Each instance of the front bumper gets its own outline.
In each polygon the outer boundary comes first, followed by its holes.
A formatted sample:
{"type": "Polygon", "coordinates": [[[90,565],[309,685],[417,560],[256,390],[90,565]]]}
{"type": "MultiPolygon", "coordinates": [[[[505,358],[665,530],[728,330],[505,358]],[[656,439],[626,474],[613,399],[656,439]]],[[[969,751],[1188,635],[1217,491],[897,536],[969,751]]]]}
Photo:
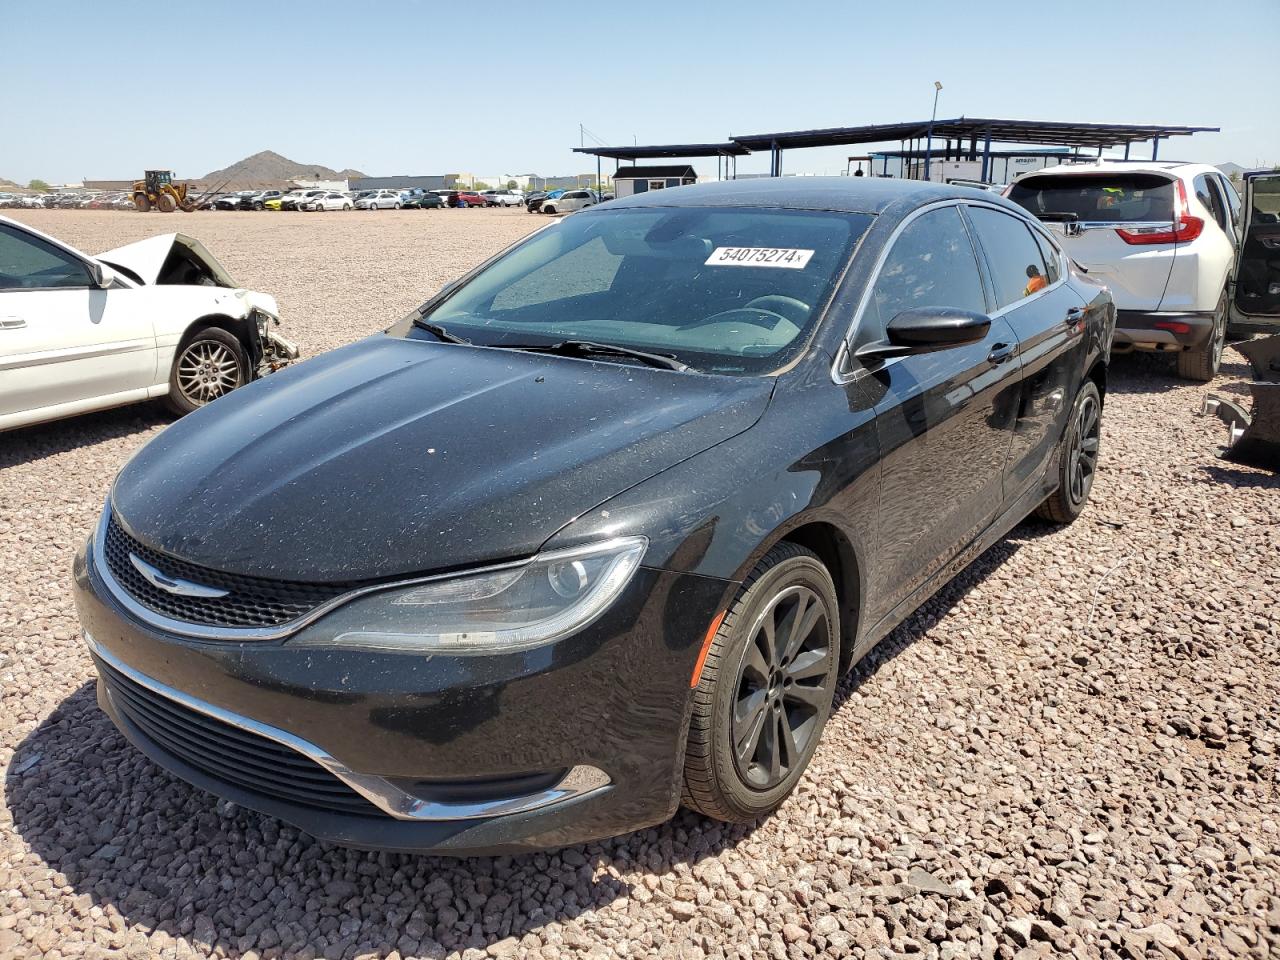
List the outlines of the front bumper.
{"type": "Polygon", "coordinates": [[[1118,310],[1113,348],[1116,353],[1140,350],[1174,352],[1202,348],[1209,340],[1213,331],[1214,318],[1212,313],[1169,312],[1155,312],[1118,310]],[[1157,324],[1174,325],[1172,330],[1157,324]]]}
{"type": "Polygon", "coordinates": [[[577,636],[523,653],[490,657],[425,656],[345,650],[290,649],[286,641],[206,642],[162,634],[124,611],[94,569],[90,543],[76,559],[74,593],[80,617],[100,671],[99,702],[123,733],[155,762],[195,785],[336,843],[372,849],[455,854],[507,853],[557,847],[624,833],[667,820],[678,806],[691,673],[702,636],[729,585],[719,580],[642,568],[608,613],[577,636]],[[284,753],[274,767],[257,754],[226,753],[224,731],[206,740],[199,723],[182,717],[203,710],[249,734],[263,735],[284,753]],[[330,760],[321,767],[349,775],[331,783],[306,764],[317,758],[330,760]],[[299,780],[280,787],[279,770],[295,770],[299,780]],[[402,802],[407,795],[424,801],[416,809],[402,802]],[[136,682],[150,688],[139,704],[136,682]],[[340,787],[368,787],[354,796],[340,787]],[[382,788],[384,803],[369,801],[382,788]]]}

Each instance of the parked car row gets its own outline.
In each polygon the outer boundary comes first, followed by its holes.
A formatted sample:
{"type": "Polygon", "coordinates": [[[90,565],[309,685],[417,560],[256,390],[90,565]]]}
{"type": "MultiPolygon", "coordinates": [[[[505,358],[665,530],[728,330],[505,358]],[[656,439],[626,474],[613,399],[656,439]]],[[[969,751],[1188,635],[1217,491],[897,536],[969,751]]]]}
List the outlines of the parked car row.
{"type": "Polygon", "coordinates": [[[233,210],[299,210],[306,211],[329,210],[431,209],[442,207],[510,207],[525,204],[525,195],[517,190],[487,190],[478,192],[465,190],[398,190],[391,187],[359,191],[344,191],[317,189],[242,191],[207,198],[200,205],[200,209],[233,210]]]}
{"type": "Polygon", "coordinates": [[[23,208],[70,209],[74,208],[97,209],[134,209],[131,194],[123,192],[107,192],[87,191],[71,193],[53,193],[34,195],[21,195],[9,193],[0,193],[0,208],[23,208]]]}

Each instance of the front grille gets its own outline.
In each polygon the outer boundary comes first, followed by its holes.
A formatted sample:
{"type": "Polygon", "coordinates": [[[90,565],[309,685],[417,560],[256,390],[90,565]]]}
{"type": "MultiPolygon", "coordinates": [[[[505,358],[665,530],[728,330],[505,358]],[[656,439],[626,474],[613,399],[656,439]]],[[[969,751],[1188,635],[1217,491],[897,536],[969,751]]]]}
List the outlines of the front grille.
{"type": "Polygon", "coordinates": [[[320,605],[351,590],[353,584],[309,584],[229,574],[213,570],[171,557],[148,548],[127,533],[113,515],[108,520],[104,546],[104,558],[113,578],[136,601],[151,610],[175,620],[205,625],[238,628],[263,628],[280,626],[306,615],[320,605]],[[216,598],[191,597],[170,593],[155,586],[142,576],[128,558],[131,553],[169,576],[228,591],[227,596],[216,598]]]}
{"type": "Polygon", "coordinates": [[[159,748],[189,766],[224,783],[277,800],[332,812],[374,817],[388,816],[356,791],[308,757],[267,738],[216,719],[151,690],[95,657],[96,663],[114,706],[136,729],[159,748]]]}

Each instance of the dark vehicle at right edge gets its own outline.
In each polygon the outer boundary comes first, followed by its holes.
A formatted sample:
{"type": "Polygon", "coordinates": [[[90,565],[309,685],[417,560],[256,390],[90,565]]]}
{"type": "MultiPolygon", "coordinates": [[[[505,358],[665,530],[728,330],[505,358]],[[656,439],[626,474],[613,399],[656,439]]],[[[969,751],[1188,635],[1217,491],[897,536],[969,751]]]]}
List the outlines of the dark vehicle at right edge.
{"type": "Polygon", "coordinates": [[[750,821],[779,807],[803,775],[833,707],[838,678],[948,580],[1030,513],[1065,524],[1083,511],[1094,480],[1115,310],[1107,288],[1074,269],[1058,241],[1020,206],[979,190],[899,180],[776,178],[647,191],[554,222],[445,288],[389,330],[242,388],[165,429],[124,467],[75,566],[75,602],[100,674],[99,701],[134,745],[186,780],[327,839],[359,847],[456,854],[512,852],[580,843],[660,823],[683,804],[722,821],[750,821]]]}

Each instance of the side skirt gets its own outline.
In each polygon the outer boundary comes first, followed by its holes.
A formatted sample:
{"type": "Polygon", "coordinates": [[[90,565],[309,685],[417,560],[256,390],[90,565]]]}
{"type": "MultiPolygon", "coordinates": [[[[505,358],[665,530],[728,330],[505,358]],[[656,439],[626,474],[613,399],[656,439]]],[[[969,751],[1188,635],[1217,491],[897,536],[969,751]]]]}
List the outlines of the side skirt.
{"type": "MultiPolygon", "coordinates": [[[[957,553],[955,557],[879,622],[866,631],[855,647],[848,669],[852,669],[875,645],[974,560],[1006,535],[1056,489],[1057,483],[1046,490],[1041,484],[1035,483],[989,525],[987,529],[957,553]]],[[[1050,460],[1051,466],[1057,462],[1056,456],[1050,460]]]]}

